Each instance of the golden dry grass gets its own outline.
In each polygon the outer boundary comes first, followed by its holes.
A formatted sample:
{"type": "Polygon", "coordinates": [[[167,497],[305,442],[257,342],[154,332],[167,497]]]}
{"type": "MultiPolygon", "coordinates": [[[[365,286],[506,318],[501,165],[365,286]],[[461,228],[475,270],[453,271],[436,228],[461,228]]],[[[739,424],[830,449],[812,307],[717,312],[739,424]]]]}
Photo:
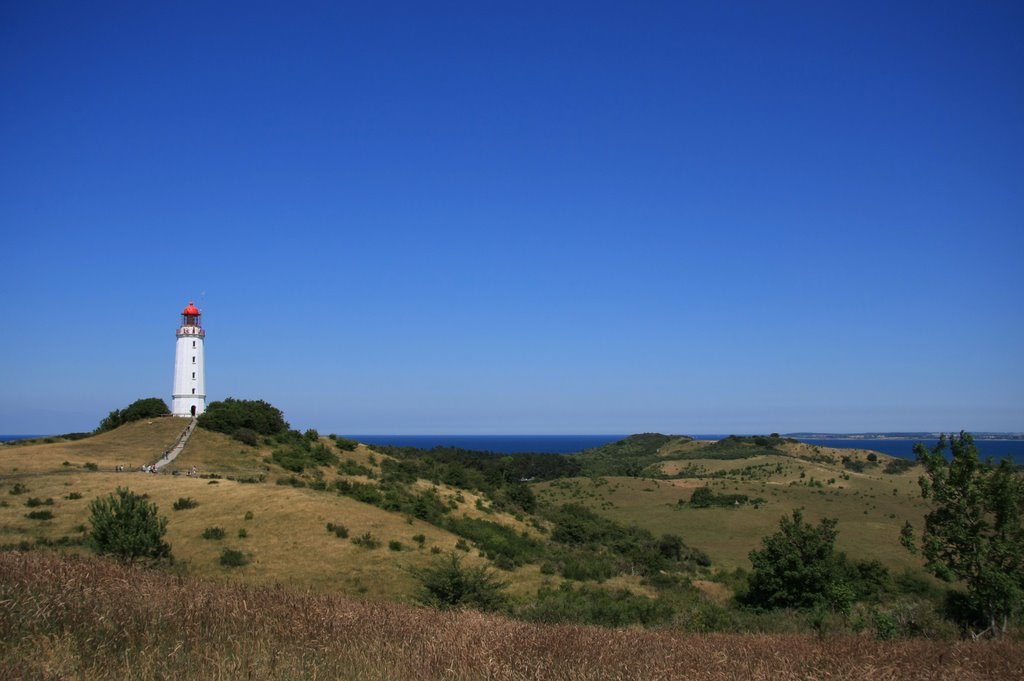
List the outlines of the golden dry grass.
{"type": "Polygon", "coordinates": [[[288,589],[229,585],[118,566],[95,558],[69,560],[47,553],[0,552],[0,679],[181,679],[244,679],[479,680],[511,681],[668,680],[718,681],[728,679],[837,679],[872,681],[903,679],[970,681],[1024,678],[1024,650],[1019,641],[959,642],[920,640],[878,642],[863,636],[838,636],[821,640],[803,635],[695,635],[637,629],[619,630],[567,625],[535,625],[472,612],[445,612],[288,589]]]}

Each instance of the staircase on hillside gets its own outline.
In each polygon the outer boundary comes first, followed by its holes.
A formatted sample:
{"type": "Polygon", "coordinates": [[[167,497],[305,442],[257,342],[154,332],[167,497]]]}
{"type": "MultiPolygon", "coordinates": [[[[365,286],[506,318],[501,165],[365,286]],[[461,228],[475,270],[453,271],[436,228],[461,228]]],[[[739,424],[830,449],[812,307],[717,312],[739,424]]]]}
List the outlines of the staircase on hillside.
{"type": "Polygon", "coordinates": [[[173,461],[179,455],[186,445],[194,430],[197,422],[197,418],[193,417],[171,449],[167,452],[154,464],[154,468],[158,471],[173,461]]]}

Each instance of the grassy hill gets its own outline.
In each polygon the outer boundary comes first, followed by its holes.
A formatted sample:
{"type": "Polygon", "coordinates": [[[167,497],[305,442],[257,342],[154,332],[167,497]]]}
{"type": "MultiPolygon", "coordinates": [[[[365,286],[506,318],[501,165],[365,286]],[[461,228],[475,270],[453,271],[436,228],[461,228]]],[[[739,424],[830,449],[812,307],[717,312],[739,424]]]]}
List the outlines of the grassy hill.
{"type": "Polygon", "coordinates": [[[748,553],[795,508],[804,508],[807,519],[838,518],[838,548],[855,561],[877,560],[895,577],[908,570],[916,575],[908,588],[889,581],[851,616],[831,614],[834,627],[866,627],[875,615],[910,601],[916,609],[905,629],[947,636],[952,629],[933,613],[940,594],[897,540],[906,519],[919,524],[924,508],[916,490],[916,471],[882,454],[815,447],[777,437],[731,438],[718,442],[646,433],[572,456],[530,455],[503,456],[453,449],[374,448],[311,432],[259,437],[255,446],[200,428],[169,470],[198,469],[199,476],[117,472],[116,468],[154,462],[176,439],[187,422],[169,417],[135,422],[89,438],[0,446],[0,547],[53,549],[83,554],[89,502],[122,486],[147,496],[169,520],[167,538],[176,559],[174,573],[251,585],[275,584],[376,600],[412,602],[421,585],[417,575],[448,554],[460,555],[464,567],[486,566],[508,585],[506,612],[535,621],[659,625],[692,631],[801,630],[813,625],[809,613],[761,613],[737,608],[731,600],[747,579],[736,568],[749,569],[748,553]],[[240,551],[249,562],[238,568],[220,564],[224,549],[240,551]],[[706,505],[691,504],[695,490],[703,490],[706,505]],[[190,508],[175,511],[175,503],[188,499],[190,508]]]}

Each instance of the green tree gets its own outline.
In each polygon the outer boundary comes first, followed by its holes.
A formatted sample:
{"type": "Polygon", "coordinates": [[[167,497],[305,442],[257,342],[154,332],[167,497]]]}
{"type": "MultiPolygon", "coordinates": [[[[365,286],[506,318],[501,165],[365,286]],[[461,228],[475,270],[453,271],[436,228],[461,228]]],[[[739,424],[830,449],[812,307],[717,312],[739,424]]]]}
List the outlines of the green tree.
{"type": "Polygon", "coordinates": [[[411,571],[421,581],[421,588],[417,596],[418,600],[426,604],[443,609],[466,607],[487,611],[502,609],[508,603],[504,591],[508,583],[500,580],[487,566],[466,567],[462,566],[462,558],[453,552],[440,559],[430,566],[411,571]]]}
{"type": "Polygon", "coordinates": [[[170,410],[162,398],[153,397],[138,399],[123,410],[113,410],[101,422],[96,432],[100,433],[108,431],[130,422],[144,419],[170,415],[170,410]]]}
{"type": "Polygon", "coordinates": [[[816,527],[804,521],[802,510],[793,510],[791,518],[784,516],[779,520],[780,531],[762,539],[763,549],[751,551],[749,555],[753,568],[749,581],[749,590],[743,599],[746,604],[763,608],[809,608],[821,605],[828,605],[841,609],[847,608],[852,600],[852,592],[842,580],[834,545],[837,534],[835,519],[823,518],[816,527]]]}
{"type": "MultiPolygon", "coordinates": [[[[926,472],[919,479],[922,497],[931,501],[932,509],[926,516],[920,545],[928,570],[944,581],[962,581],[966,587],[967,606],[980,616],[982,629],[975,636],[1004,634],[1011,618],[1020,610],[1024,595],[1024,480],[1007,459],[997,466],[981,462],[971,435],[962,431],[959,435],[943,436],[931,451],[919,442],[913,450],[926,472]],[[944,455],[948,444],[951,451],[950,460],[944,455]]],[[[909,521],[903,528],[901,539],[905,547],[914,552],[918,549],[913,528],[909,521]]]]}
{"type": "Polygon", "coordinates": [[[276,435],[287,431],[289,426],[280,410],[263,400],[240,400],[229,397],[224,400],[211,402],[198,420],[198,425],[206,429],[231,435],[242,429],[248,429],[262,435],[276,435]]]}
{"type": "Polygon", "coordinates": [[[167,518],[158,516],[157,506],[127,489],[118,488],[115,493],[94,499],[90,505],[90,518],[91,530],[88,537],[89,546],[98,553],[112,555],[126,563],[146,559],[157,561],[171,558],[170,546],[162,539],[166,531],[167,518]]]}

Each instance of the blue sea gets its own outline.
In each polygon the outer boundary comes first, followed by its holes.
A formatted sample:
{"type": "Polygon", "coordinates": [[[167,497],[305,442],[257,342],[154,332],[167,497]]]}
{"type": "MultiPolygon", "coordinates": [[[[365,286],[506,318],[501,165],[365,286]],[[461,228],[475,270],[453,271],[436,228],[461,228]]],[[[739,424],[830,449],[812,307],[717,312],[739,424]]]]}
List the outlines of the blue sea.
{"type": "MultiPolygon", "coordinates": [[[[353,435],[347,436],[359,441],[370,444],[403,446],[427,449],[437,446],[448,446],[480,451],[503,453],[529,452],[559,454],[574,453],[621,439],[627,435],[609,435],[353,435]]],[[[880,439],[802,439],[801,441],[820,446],[838,448],[866,449],[906,459],[914,459],[913,447],[916,441],[912,440],[880,439]]],[[[980,440],[975,442],[983,460],[990,457],[996,461],[1006,457],[1019,464],[1024,464],[1024,440],[980,440]]],[[[727,434],[695,434],[695,438],[713,440],[723,439],[727,434]]],[[[938,440],[921,440],[928,447],[934,446],[938,440]]]]}

